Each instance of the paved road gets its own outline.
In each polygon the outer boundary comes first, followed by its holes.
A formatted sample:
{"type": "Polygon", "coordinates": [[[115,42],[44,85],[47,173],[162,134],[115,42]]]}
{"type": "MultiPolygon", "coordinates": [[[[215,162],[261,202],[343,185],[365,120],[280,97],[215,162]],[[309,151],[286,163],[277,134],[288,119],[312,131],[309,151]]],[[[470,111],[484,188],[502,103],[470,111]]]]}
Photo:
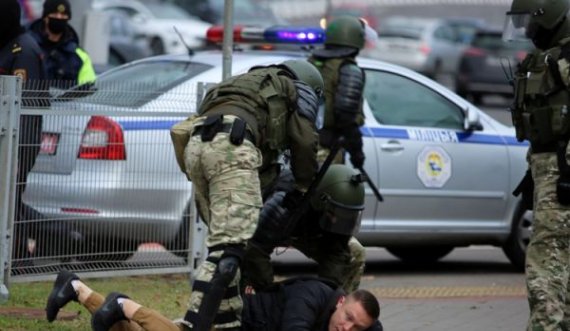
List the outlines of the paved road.
{"type": "MultiPolygon", "coordinates": [[[[387,331],[449,331],[454,330],[469,331],[482,330],[491,331],[496,330],[515,331],[524,329],[528,315],[524,282],[524,274],[515,270],[499,248],[485,246],[457,249],[439,262],[431,266],[411,265],[403,264],[384,250],[379,248],[368,248],[367,253],[367,267],[361,286],[374,292],[381,300],[381,319],[387,331]]],[[[276,257],[276,274],[281,277],[295,274],[309,273],[314,271],[314,264],[307,261],[297,251],[289,251],[276,257]]]]}

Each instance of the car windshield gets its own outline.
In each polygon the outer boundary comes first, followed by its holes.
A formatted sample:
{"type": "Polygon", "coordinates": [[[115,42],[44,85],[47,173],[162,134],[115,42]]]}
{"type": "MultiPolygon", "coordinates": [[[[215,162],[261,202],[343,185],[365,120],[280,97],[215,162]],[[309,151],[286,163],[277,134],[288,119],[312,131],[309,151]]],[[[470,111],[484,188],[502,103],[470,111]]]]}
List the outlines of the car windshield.
{"type": "Polygon", "coordinates": [[[90,86],[80,86],[63,94],[58,99],[63,100],[81,98],[81,101],[94,104],[107,105],[122,107],[138,107],[158,97],[167,91],[211,68],[212,66],[200,63],[177,61],[147,61],[110,71],[98,78],[95,84],[90,86]],[[126,96],[125,91],[133,91],[126,96]]]}
{"type": "Polygon", "coordinates": [[[400,37],[414,39],[420,39],[423,32],[426,28],[426,25],[421,22],[400,20],[394,21],[387,21],[378,33],[379,37],[400,37]]]}
{"type": "Polygon", "coordinates": [[[182,9],[172,4],[166,3],[147,3],[146,5],[151,12],[153,13],[156,18],[163,19],[174,19],[185,20],[193,18],[182,9]]]}

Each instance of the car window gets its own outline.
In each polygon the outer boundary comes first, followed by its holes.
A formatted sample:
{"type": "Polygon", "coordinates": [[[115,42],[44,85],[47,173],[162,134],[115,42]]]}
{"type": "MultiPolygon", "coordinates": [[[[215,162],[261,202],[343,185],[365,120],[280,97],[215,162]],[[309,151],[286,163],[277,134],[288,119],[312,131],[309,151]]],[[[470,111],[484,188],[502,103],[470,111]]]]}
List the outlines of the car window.
{"type": "Polygon", "coordinates": [[[152,3],[148,3],[147,6],[149,10],[153,13],[156,18],[165,19],[174,19],[183,20],[192,19],[196,19],[187,13],[181,8],[172,4],[166,3],[157,3],[159,4],[152,3]]]}
{"type": "Polygon", "coordinates": [[[366,70],[366,84],[364,92],[364,96],[369,105],[376,120],[382,124],[389,125],[441,128],[462,130],[463,126],[463,117],[461,109],[438,93],[419,83],[408,78],[384,71],[366,70]]]}
{"type": "Polygon", "coordinates": [[[443,40],[450,42],[455,42],[456,38],[454,32],[450,27],[446,26],[439,26],[434,32],[434,37],[438,39],[443,40]]]}
{"type": "Polygon", "coordinates": [[[394,19],[386,21],[378,33],[378,37],[398,37],[412,39],[421,39],[422,34],[426,27],[424,23],[419,21],[394,19]]]}
{"type": "Polygon", "coordinates": [[[157,62],[147,62],[136,64],[108,72],[97,79],[94,87],[89,96],[82,98],[82,101],[90,103],[123,107],[138,107],[156,98],[166,91],[199,74],[213,67],[209,65],[200,63],[155,61],[157,62]],[[129,88],[135,92],[125,97],[125,92],[126,88],[129,88]]]}
{"type": "Polygon", "coordinates": [[[532,47],[530,42],[515,41],[509,42],[505,42],[502,38],[502,34],[498,33],[480,33],[476,34],[471,44],[474,47],[490,50],[496,50],[500,49],[511,50],[528,50],[532,47]]]}
{"type": "Polygon", "coordinates": [[[139,14],[139,12],[132,8],[123,6],[115,6],[117,7],[113,7],[105,8],[104,11],[109,12],[117,11],[129,17],[132,17],[138,14],[139,14]]]}

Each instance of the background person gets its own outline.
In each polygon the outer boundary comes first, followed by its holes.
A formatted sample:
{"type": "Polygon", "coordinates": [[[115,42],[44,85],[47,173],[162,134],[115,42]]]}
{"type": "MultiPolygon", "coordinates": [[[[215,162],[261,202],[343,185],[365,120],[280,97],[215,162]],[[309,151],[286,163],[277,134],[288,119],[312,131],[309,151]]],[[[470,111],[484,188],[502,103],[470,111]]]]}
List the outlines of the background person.
{"type": "MultiPolygon", "coordinates": [[[[30,34],[26,33],[20,22],[21,9],[17,0],[1,0],[0,5],[0,75],[12,75],[20,77],[23,81],[22,106],[27,107],[35,106],[42,107],[47,106],[49,102],[46,95],[42,91],[46,74],[42,51],[30,34]]],[[[42,117],[38,115],[22,115],[20,119],[19,136],[17,181],[15,202],[15,221],[20,223],[14,225],[14,235],[15,241],[13,255],[16,259],[26,257],[28,252],[27,243],[28,238],[34,236],[32,226],[19,221],[33,219],[30,215],[31,208],[25,205],[22,200],[22,195],[25,190],[28,174],[32,169],[40,147],[41,139],[42,117]]]]}
{"type": "Polygon", "coordinates": [[[47,69],[48,79],[52,80],[52,85],[62,88],[70,87],[79,84],[94,82],[96,78],[96,74],[89,56],[83,49],[79,47],[79,39],[77,34],[73,28],[68,24],[72,14],[70,4],[68,0],[45,0],[43,7],[42,17],[31,23],[29,29],[44,53],[47,69]]]}
{"type": "Polygon", "coordinates": [[[529,38],[537,49],[527,55],[519,66],[514,78],[515,94],[512,116],[518,140],[528,140],[530,144],[528,159],[534,186],[526,185],[529,190],[523,193],[523,201],[534,195],[533,229],[526,253],[526,277],[530,316],[527,331],[549,331],[570,329],[570,246],[570,173],[568,143],[570,135],[570,117],[567,113],[570,102],[570,25],[567,15],[570,5],[569,0],[514,0],[507,15],[504,37],[508,39],[529,38]]]}

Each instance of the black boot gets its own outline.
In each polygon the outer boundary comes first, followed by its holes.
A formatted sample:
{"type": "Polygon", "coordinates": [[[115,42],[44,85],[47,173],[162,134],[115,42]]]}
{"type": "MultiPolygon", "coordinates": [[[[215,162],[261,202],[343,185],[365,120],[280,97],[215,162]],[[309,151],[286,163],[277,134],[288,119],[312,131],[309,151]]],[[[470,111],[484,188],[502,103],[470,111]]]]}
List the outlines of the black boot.
{"type": "Polygon", "coordinates": [[[122,309],[117,300],[117,299],[122,298],[128,298],[127,296],[116,292],[111,292],[106,298],[103,304],[92,316],[91,324],[94,331],[107,331],[116,323],[122,320],[127,320],[122,309]]]}
{"type": "Polygon", "coordinates": [[[56,319],[59,309],[61,308],[71,301],[78,301],[77,294],[71,283],[74,280],[79,280],[79,277],[73,273],[64,269],[62,269],[59,273],[56,279],[52,290],[48,298],[46,308],[46,312],[47,320],[51,322],[56,319]]]}

